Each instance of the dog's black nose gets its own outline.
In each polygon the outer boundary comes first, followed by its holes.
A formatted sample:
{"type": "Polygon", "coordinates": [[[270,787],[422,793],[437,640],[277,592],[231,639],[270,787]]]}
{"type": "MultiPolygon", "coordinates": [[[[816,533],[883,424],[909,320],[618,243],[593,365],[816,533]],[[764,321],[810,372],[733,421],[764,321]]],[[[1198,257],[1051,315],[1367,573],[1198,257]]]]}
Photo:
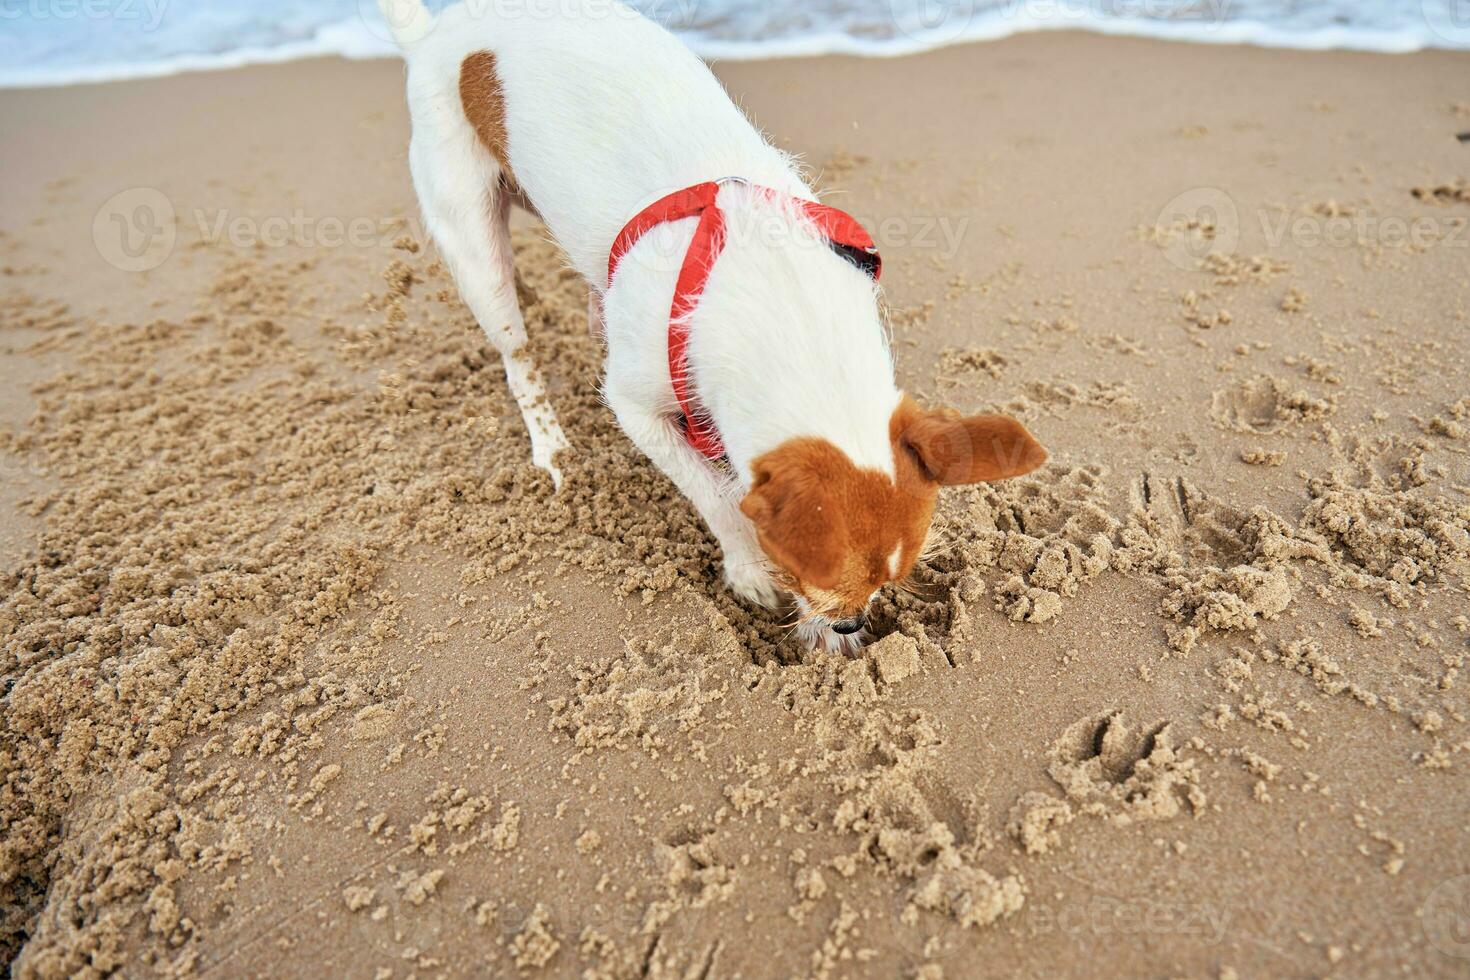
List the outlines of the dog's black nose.
{"type": "Polygon", "coordinates": [[[831,626],[833,630],[840,635],[852,635],[864,629],[866,625],[866,619],[864,615],[861,615],[836,622],[831,626]]]}

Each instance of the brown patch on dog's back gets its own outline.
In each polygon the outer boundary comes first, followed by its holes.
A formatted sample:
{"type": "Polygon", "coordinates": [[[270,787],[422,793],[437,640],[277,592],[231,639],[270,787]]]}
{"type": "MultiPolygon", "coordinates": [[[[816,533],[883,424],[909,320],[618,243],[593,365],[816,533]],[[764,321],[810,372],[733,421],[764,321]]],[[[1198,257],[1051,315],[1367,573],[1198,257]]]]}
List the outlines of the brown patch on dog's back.
{"type": "Polygon", "coordinates": [[[480,51],[468,55],[462,63],[459,81],[459,93],[466,117],[484,145],[501,167],[503,185],[513,194],[522,195],[510,165],[506,102],[497,70],[496,55],[489,51],[480,51]]]}

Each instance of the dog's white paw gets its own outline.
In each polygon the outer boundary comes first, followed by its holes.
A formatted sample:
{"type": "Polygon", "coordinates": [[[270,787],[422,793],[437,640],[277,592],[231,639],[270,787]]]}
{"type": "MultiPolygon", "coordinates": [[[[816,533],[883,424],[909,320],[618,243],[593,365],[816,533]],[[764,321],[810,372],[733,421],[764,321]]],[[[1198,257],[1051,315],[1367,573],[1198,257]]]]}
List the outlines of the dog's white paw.
{"type": "Polygon", "coordinates": [[[556,492],[561,490],[564,478],[562,471],[556,463],[557,454],[568,448],[568,443],[559,426],[555,426],[551,431],[541,434],[532,429],[532,460],[534,465],[551,475],[556,492]]]}
{"type": "Polygon", "coordinates": [[[559,492],[562,487],[564,478],[560,469],[550,458],[544,459],[537,458],[533,456],[533,463],[539,468],[548,473],[553,481],[554,491],[559,492]]]}
{"type": "Polygon", "coordinates": [[[781,602],[781,591],[766,568],[762,559],[754,556],[732,558],[727,556],[724,571],[725,582],[732,592],[745,601],[766,609],[776,608],[781,602]]]}

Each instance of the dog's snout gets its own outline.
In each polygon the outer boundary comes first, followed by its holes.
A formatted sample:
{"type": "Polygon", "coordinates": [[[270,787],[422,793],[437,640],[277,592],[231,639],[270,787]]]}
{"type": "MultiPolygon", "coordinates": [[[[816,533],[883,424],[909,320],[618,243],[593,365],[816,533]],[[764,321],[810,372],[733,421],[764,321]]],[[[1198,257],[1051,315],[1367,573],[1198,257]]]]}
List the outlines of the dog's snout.
{"type": "Polygon", "coordinates": [[[854,617],[834,622],[832,626],[833,631],[841,635],[853,635],[866,627],[866,616],[861,614],[854,617]]]}

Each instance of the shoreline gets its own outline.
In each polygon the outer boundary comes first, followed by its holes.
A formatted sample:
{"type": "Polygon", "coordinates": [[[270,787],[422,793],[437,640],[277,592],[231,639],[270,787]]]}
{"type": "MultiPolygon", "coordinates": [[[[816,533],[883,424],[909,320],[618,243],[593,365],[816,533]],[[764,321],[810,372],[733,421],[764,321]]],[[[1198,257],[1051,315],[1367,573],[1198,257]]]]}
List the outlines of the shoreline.
{"type": "MultiPolygon", "coordinates": [[[[834,57],[886,59],[910,57],[947,48],[988,43],[1035,34],[1083,34],[1192,45],[1266,48],[1270,50],[1401,55],[1437,51],[1470,51],[1470,26],[1443,25],[1438,29],[1426,22],[1424,30],[1388,31],[1346,27],[1287,30],[1262,21],[1227,21],[1205,26],[1139,18],[1081,18],[1069,14],[1063,18],[999,19],[995,22],[899,33],[908,35],[876,40],[839,32],[760,41],[736,41],[682,34],[680,38],[709,63],[782,61],[834,57]]],[[[0,91],[19,91],[166,78],[325,58],[359,61],[397,59],[395,46],[361,21],[351,21],[320,27],[315,38],[269,47],[249,47],[217,54],[180,54],[152,63],[123,62],[78,68],[42,69],[31,72],[0,70],[0,91]]]]}

